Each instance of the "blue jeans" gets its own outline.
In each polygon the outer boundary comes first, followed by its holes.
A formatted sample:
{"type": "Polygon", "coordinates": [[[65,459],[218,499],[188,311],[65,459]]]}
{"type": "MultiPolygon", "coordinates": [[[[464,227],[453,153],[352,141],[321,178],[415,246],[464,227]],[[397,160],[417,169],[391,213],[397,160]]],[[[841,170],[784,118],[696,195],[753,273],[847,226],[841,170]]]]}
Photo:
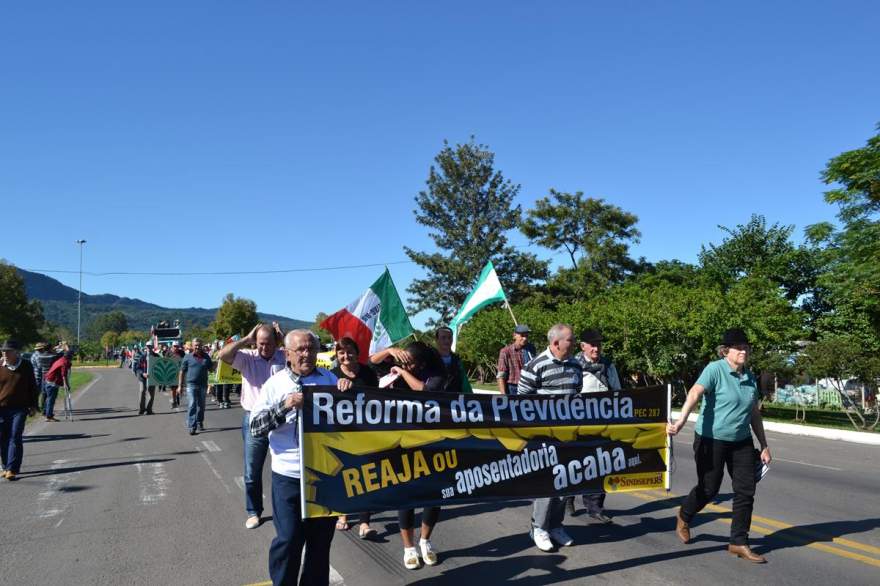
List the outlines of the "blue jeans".
{"type": "Polygon", "coordinates": [[[300,504],[300,479],[285,476],[272,472],[273,521],[276,531],[276,535],[271,544],[269,554],[269,571],[273,586],[309,586],[316,585],[327,586],[329,582],[329,556],[331,543],[334,536],[335,517],[325,517],[302,520],[300,504]],[[298,583],[303,547],[305,551],[301,578],[298,583]]]}
{"type": "Polygon", "coordinates": [[[0,407],[0,455],[4,469],[18,474],[21,466],[23,455],[23,433],[27,416],[27,408],[12,408],[0,407]]]}
{"type": "Polygon", "coordinates": [[[54,405],[56,401],[58,393],[58,386],[52,383],[44,381],[43,386],[44,403],[43,414],[48,418],[54,417],[54,405]]]}
{"type": "Polygon", "coordinates": [[[187,384],[186,389],[188,401],[187,426],[190,430],[196,428],[197,424],[203,425],[204,421],[204,415],[207,389],[206,386],[187,384]]]}
{"type": "Polygon", "coordinates": [[[251,435],[249,429],[249,419],[250,415],[249,411],[244,411],[242,423],[242,432],[244,447],[244,478],[246,511],[249,516],[260,516],[263,510],[263,498],[262,473],[269,446],[268,438],[256,438],[251,435]]]}

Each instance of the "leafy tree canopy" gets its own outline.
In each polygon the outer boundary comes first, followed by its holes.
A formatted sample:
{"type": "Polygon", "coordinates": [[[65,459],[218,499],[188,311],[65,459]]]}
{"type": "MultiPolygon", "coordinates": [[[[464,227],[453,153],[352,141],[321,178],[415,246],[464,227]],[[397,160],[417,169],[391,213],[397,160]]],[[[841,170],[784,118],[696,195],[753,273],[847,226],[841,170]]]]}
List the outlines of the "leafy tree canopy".
{"type": "Polygon", "coordinates": [[[426,190],[420,192],[415,199],[417,206],[414,212],[417,222],[429,229],[429,235],[436,245],[437,252],[423,252],[404,247],[405,253],[427,273],[425,278],[415,279],[408,289],[411,312],[434,310],[439,318],[429,320],[429,325],[448,322],[463,302],[486,263],[492,260],[509,300],[514,302],[528,294],[532,285],[547,276],[547,262],[539,261],[534,254],[519,252],[507,243],[507,232],[517,227],[520,221],[521,208],[512,204],[520,189],[494,168],[494,154],[484,145],[477,144],[472,137],[468,143],[451,146],[446,141],[430,170],[426,190]]]}
{"type": "Polygon", "coordinates": [[[254,301],[244,298],[237,298],[230,292],[224,299],[216,314],[215,319],[210,328],[219,338],[224,339],[234,335],[244,336],[259,322],[254,301]]]}
{"type": "Polygon", "coordinates": [[[42,307],[37,300],[28,300],[23,279],[13,266],[0,259],[0,306],[0,339],[12,338],[23,344],[29,344],[40,340],[40,329],[44,323],[42,307]]]}

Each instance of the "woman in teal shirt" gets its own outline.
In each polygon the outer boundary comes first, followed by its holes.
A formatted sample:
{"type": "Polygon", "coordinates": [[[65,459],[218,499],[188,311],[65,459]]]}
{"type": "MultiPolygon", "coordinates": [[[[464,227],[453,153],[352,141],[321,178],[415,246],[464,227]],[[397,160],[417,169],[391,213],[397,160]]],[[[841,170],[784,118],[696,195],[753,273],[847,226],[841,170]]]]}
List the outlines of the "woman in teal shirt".
{"type": "Polygon", "coordinates": [[[674,436],[681,430],[698,401],[703,397],[703,404],[695,429],[694,451],[698,478],[698,483],[685,498],[677,515],[676,533],[684,544],[690,541],[689,525],[696,514],[717,495],[723,478],[725,465],[731,477],[734,494],[729,553],[755,563],[765,563],[766,559],[750,549],[748,542],[756,484],[755,471],[755,453],[752,437],[753,430],[761,446],[760,460],[767,465],[771,460],[759,407],[760,394],[754,375],[745,367],[752,348],[744,331],[738,328],[726,330],[718,350],[719,359],[707,365],[689,392],[678,421],[667,424],[667,432],[674,436]]]}

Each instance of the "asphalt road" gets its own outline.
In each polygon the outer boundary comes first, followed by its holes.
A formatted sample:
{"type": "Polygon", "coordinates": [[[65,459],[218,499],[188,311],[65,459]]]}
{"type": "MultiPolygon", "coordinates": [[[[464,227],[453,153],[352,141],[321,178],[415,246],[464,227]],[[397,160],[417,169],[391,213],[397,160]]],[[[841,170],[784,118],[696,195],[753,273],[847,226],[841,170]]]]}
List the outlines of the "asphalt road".
{"type": "MultiPolygon", "coordinates": [[[[616,521],[612,526],[592,525],[582,513],[565,521],[577,544],[553,553],[539,552],[528,538],[529,502],[522,501],[444,508],[433,541],[440,554],[440,565],[415,571],[404,570],[395,513],[376,514],[377,542],[361,542],[353,531],[336,533],[331,556],[334,583],[348,586],[398,584],[446,585],[483,584],[580,584],[590,580],[613,584],[877,584],[880,580],[880,474],[877,447],[769,433],[775,460],[769,475],[759,484],[752,530],[752,547],[768,556],[769,563],[759,567],[734,558],[726,552],[731,494],[727,479],[717,500],[695,521],[693,543],[682,546],[672,534],[674,509],[695,480],[690,429],[675,439],[676,465],[671,496],[659,491],[610,495],[606,504],[616,521]]],[[[96,368],[97,379],[75,399],[76,421],[30,425],[27,434],[21,479],[0,484],[3,519],[0,532],[0,584],[82,584],[245,585],[267,581],[266,553],[274,532],[271,521],[251,532],[243,527],[241,410],[220,410],[209,402],[205,432],[191,437],[185,429],[183,412],[172,412],[168,396],[158,395],[154,416],[137,416],[137,385],[129,370],[96,368]]],[[[271,513],[271,500],[266,494],[266,515],[271,513]]]]}

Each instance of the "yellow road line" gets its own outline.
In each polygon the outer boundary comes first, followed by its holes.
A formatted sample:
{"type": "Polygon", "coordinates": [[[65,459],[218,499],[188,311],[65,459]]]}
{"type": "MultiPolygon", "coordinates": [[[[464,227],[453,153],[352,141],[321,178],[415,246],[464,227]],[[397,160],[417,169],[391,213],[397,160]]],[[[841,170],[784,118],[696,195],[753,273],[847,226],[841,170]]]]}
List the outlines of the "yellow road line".
{"type": "Polygon", "coordinates": [[[263,581],[265,582],[261,582],[244,585],[247,586],[272,586],[272,582],[270,581],[263,581]]]}
{"type": "MultiPolygon", "coordinates": [[[[824,543],[814,542],[805,542],[809,539],[819,539],[854,549],[880,555],[880,548],[843,538],[833,537],[817,532],[800,528],[783,522],[761,516],[753,515],[753,520],[773,527],[773,529],[768,528],[752,523],[750,530],[765,535],[772,535],[776,538],[815,549],[874,566],[880,567],[880,560],[860,554],[847,551],[824,543]],[[779,529],[792,529],[792,535],[777,534],[779,529]]],[[[655,491],[624,493],[646,501],[656,501],[662,498],[674,498],[680,496],[673,493],[655,491]]],[[[709,503],[705,508],[716,512],[732,513],[732,509],[709,503]]],[[[733,521],[726,518],[720,518],[715,520],[729,524],[733,521]]]]}

